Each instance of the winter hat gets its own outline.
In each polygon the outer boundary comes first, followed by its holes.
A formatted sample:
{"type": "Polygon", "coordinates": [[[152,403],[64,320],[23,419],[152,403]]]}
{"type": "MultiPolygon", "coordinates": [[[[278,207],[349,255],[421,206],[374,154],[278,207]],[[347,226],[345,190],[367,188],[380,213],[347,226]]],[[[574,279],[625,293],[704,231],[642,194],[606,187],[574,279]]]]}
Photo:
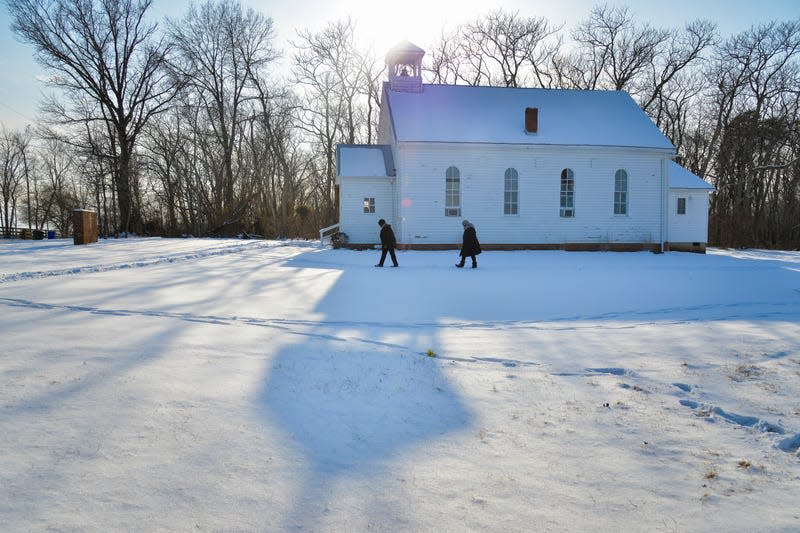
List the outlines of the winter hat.
{"type": "Polygon", "coordinates": [[[384,219],[380,219],[378,222],[379,227],[380,226],[383,226],[385,224],[385,220],[384,219]]]}
{"type": "Polygon", "coordinates": [[[462,226],[465,228],[470,226],[472,224],[467,220],[466,219],[462,221],[462,226]]]}

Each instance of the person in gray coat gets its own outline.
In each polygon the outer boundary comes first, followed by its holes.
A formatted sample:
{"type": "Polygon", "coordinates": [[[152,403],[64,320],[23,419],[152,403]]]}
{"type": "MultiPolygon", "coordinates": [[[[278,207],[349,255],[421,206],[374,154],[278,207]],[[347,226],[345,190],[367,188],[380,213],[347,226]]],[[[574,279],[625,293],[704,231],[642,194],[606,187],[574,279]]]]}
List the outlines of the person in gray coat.
{"type": "Polygon", "coordinates": [[[472,268],[477,268],[477,263],[476,256],[482,252],[477,237],[475,227],[467,220],[463,220],[462,225],[464,229],[460,254],[461,259],[459,263],[454,266],[461,268],[464,266],[466,257],[470,257],[472,262],[472,268]]]}

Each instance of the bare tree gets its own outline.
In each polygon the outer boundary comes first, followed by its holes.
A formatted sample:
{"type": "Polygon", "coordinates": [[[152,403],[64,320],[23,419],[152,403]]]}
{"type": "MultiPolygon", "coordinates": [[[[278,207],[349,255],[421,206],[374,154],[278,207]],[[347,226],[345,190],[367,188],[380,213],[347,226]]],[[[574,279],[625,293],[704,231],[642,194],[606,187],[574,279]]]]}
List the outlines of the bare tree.
{"type": "Polygon", "coordinates": [[[259,169],[260,178],[257,183],[257,201],[251,213],[261,231],[280,236],[310,236],[297,220],[308,210],[303,204],[305,169],[311,156],[301,146],[300,137],[296,134],[294,122],[297,105],[295,96],[285,87],[270,87],[266,80],[256,80],[259,94],[260,113],[254,116],[248,137],[250,145],[249,152],[254,156],[254,166],[259,169]]]}
{"type": "Polygon", "coordinates": [[[358,52],[355,41],[355,23],[349,19],[328,24],[323,30],[317,33],[298,31],[299,40],[294,45],[296,50],[292,63],[293,78],[300,88],[301,107],[298,128],[303,131],[320,155],[319,167],[322,173],[320,194],[324,201],[325,223],[335,220],[336,202],[334,191],[335,169],[335,147],[337,143],[354,144],[362,139],[370,120],[364,117],[363,110],[369,99],[369,89],[375,78],[368,59],[358,52]]]}
{"type": "Polygon", "coordinates": [[[32,153],[31,147],[32,135],[32,129],[29,125],[24,132],[15,134],[15,139],[21,159],[22,165],[21,171],[24,177],[25,185],[25,205],[24,216],[29,225],[36,229],[41,229],[43,221],[39,217],[38,210],[33,208],[38,201],[35,174],[35,157],[32,153]]]}
{"type": "Polygon", "coordinates": [[[39,182],[37,207],[40,219],[54,226],[63,236],[70,232],[72,222],[72,214],[76,205],[80,205],[76,193],[77,188],[75,182],[77,166],[76,158],[68,145],[56,139],[46,139],[39,147],[38,151],[39,167],[39,182]]]}
{"type": "MultiPolygon", "coordinates": [[[[157,25],[147,23],[146,16],[153,0],[5,0],[13,21],[12,29],[27,42],[35,46],[37,60],[54,74],[49,83],[63,90],[74,103],[86,99],[96,103],[96,114],[88,119],[106,124],[114,139],[114,180],[123,230],[137,229],[139,222],[131,190],[133,162],[136,143],[140,132],[151,116],[163,110],[173,93],[171,86],[165,83],[162,67],[168,48],[156,35],[157,25]]],[[[66,113],[61,119],[65,125],[86,119],[66,113]]]]}
{"type": "Polygon", "coordinates": [[[366,135],[364,142],[370,144],[376,139],[379,123],[380,109],[382,94],[383,80],[387,70],[386,64],[374,57],[371,53],[368,52],[361,56],[361,63],[363,71],[365,85],[359,92],[364,95],[366,103],[365,113],[366,135]]]}
{"type": "Polygon", "coordinates": [[[626,7],[613,8],[602,4],[592,9],[589,18],[578,26],[571,36],[578,46],[578,53],[574,56],[575,67],[581,74],[582,81],[581,88],[590,89],[608,89],[633,91],[632,81],[651,65],[658,49],[668,38],[668,32],[655,29],[646,24],[637,25],[626,7]]]}
{"type": "Polygon", "coordinates": [[[693,171],[697,173],[697,162],[702,158],[698,150],[701,144],[693,144],[693,136],[697,123],[704,120],[700,113],[705,79],[696,72],[679,73],[671,79],[669,83],[660,88],[656,100],[651,107],[650,113],[656,124],[672,142],[675,146],[678,153],[682,154],[693,171]]]}
{"type": "Polygon", "coordinates": [[[272,20],[231,0],[221,0],[217,2],[208,1],[197,7],[192,5],[182,21],[169,23],[177,54],[172,64],[173,70],[186,86],[188,100],[199,110],[196,134],[208,138],[202,142],[211,172],[211,195],[215,233],[239,225],[251,191],[245,182],[247,178],[239,164],[243,159],[235,157],[241,141],[241,128],[252,116],[253,106],[248,103],[257,97],[253,81],[277,56],[272,46],[273,35],[272,20]]]}
{"type": "Polygon", "coordinates": [[[546,19],[539,17],[521,17],[518,12],[496,10],[464,27],[464,42],[470,56],[483,58],[479,62],[472,65],[486,84],[510,87],[536,86],[549,87],[553,80],[547,68],[551,58],[560,45],[559,41],[553,38],[560,29],[549,24],[546,19]]]}
{"type": "Polygon", "coordinates": [[[688,24],[681,30],[668,32],[666,40],[655,50],[651,61],[647,68],[649,74],[640,84],[640,106],[653,117],[657,125],[661,125],[662,112],[666,112],[663,106],[662,94],[668,90],[670,85],[680,85],[679,75],[685,72],[692,66],[700,62],[703,52],[713,44],[715,39],[716,26],[708,21],[698,20],[688,24]]]}
{"type": "Polygon", "coordinates": [[[181,193],[184,182],[180,169],[183,144],[189,140],[185,136],[179,114],[172,115],[164,114],[150,124],[145,133],[144,145],[146,149],[143,158],[148,172],[154,179],[153,191],[162,209],[162,226],[165,233],[171,236],[180,235],[178,212],[181,201],[181,193]]]}
{"type": "Polygon", "coordinates": [[[427,53],[427,59],[423,69],[429,72],[431,82],[435,84],[443,84],[447,85],[456,84],[463,79],[461,73],[461,63],[459,55],[459,38],[457,32],[446,33],[443,31],[438,39],[427,53]]]}
{"type": "Polygon", "coordinates": [[[9,235],[17,223],[18,215],[18,204],[25,175],[24,170],[24,147],[27,143],[20,132],[7,130],[3,127],[0,136],[0,165],[2,165],[2,175],[0,175],[0,214],[2,219],[3,233],[9,235]]]}
{"type": "Polygon", "coordinates": [[[499,86],[508,87],[553,87],[556,78],[551,64],[562,42],[558,34],[561,28],[550,25],[546,19],[538,17],[523,17],[517,12],[494,10],[486,15],[459,27],[454,32],[442,34],[430,53],[426,68],[435,83],[499,86]]]}
{"type": "Polygon", "coordinates": [[[441,84],[462,84],[474,86],[490,83],[491,77],[487,58],[481,53],[476,44],[466,39],[464,35],[465,27],[461,26],[451,33],[442,33],[437,43],[434,44],[428,55],[424,69],[430,73],[431,82],[441,84]]]}
{"type": "Polygon", "coordinates": [[[717,191],[712,200],[710,217],[711,235],[720,244],[774,246],[785,232],[775,221],[784,219],[781,205],[796,206],[795,189],[797,165],[797,95],[800,90],[800,21],[765,24],[741,33],[725,41],[718,50],[710,76],[717,81],[712,97],[715,105],[707,158],[703,165],[712,171],[717,191]]]}
{"type": "Polygon", "coordinates": [[[701,69],[706,63],[707,58],[703,55],[715,42],[715,26],[710,22],[698,20],[687,24],[684,29],[670,31],[668,39],[657,49],[650,65],[635,82],[638,87],[638,103],[675,145],[680,154],[683,150],[684,144],[689,136],[690,121],[698,119],[697,114],[702,104],[701,96],[708,83],[701,74],[701,69]]]}

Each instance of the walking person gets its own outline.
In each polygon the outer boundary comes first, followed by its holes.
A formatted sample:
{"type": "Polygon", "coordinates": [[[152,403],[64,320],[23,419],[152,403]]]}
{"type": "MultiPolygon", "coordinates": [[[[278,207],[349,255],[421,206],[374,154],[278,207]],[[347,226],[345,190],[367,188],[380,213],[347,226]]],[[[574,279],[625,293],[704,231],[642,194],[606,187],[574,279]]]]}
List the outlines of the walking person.
{"type": "Polygon", "coordinates": [[[461,268],[464,266],[466,257],[470,257],[472,262],[472,268],[477,268],[477,263],[476,256],[481,253],[481,250],[479,242],[477,238],[475,227],[467,220],[463,220],[462,225],[464,228],[461,251],[460,252],[461,259],[459,263],[454,266],[461,268]]]}
{"type": "Polygon", "coordinates": [[[380,236],[382,251],[379,263],[374,266],[383,268],[387,253],[389,253],[394,267],[399,267],[398,262],[395,255],[396,239],[390,224],[387,224],[384,219],[380,219],[377,224],[381,227],[380,236]]]}

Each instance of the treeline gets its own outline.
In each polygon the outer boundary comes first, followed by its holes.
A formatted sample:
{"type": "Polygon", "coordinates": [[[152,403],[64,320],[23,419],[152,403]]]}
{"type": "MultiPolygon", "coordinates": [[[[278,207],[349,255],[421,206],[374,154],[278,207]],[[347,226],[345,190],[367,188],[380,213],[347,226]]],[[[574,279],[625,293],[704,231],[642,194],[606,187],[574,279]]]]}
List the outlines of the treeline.
{"type": "MultiPolygon", "coordinates": [[[[385,68],[383,54],[362,49],[353,20],[334,21],[318,32],[298,31],[281,57],[271,18],[231,0],[210,0],[191,6],[183,18],[153,23],[150,0],[7,0],[15,34],[35,47],[37,59],[48,69],[57,95],[42,104],[43,122],[23,131],[3,131],[0,142],[3,173],[0,188],[0,222],[7,228],[25,221],[37,229],[47,226],[69,234],[72,208],[97,207],[104,236],[126,232],[161,235],[234,235],[242,232],[270,237],[315,237],[318,229],[336,222],[335,144],[374,142],[385,68]],[[278,68],[283,56],[290,68],[278,68]]],[[[714,185],[710,214],[710,242],[719,246],[800,247],[800,158],[798,152],[800,21],[777,21],[730,36],[720,36],[712,22],[699,20],[680,28],[662,28],[636,20],[626,8],[595,7],[577,27],[565,28],[528,14],[494,11],[420,46],[426,49],[423,78],[430,83],[628,91],[677,147],[681,163],[714,185]]]]}

